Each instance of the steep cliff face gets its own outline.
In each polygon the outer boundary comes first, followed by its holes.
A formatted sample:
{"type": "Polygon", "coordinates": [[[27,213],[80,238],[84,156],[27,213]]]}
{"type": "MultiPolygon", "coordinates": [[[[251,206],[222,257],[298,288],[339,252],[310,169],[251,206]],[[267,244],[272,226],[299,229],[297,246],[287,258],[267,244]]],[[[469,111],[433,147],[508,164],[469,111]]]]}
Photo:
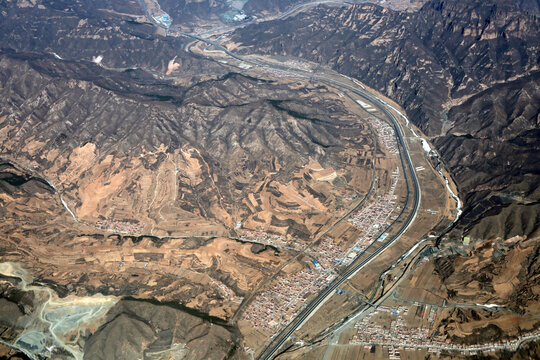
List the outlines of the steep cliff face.
{"type": "Polygon", "coordinates": [[[458,184],[460,193],[465,200],[466,208],[461,220],[455,228],[478,239],[500,237],[507,238],[518,235],[533,237],[538,236],[539,223],[537,206],[540,198],[540,177],[539,170],[540,136],[539,130],[540,120],[540,73],[535,73],[518,80],[496,86],[476,95],[461,105],[452,108],[448,113],[448,121],[452,124],[447,134],[433,139],[443,158],[458,184]]]}
{"type": "Polygon", "coordinates": [[[425,4],[418,12],[396,12],[368,4],[337,8],[320,7],[307,11],[292,18],[237,30],[230,41],[241,44],[245,53],[259,53],[291,55],[327,64],[340,72],[357,78],[393,98],[405,107],[413,121],[430,135],[440,134],[445,129],[440,114],[443,109],[449,107],[451,101],[476,93],[499,81],[504,81],[534,69],[540,64],[539,41],[540,19],[511,3],[496,0],[490,1],[441,1],[435,0],[425,4]]]}
{"type": "Polygon", "coordinates": [[[67,60],[94,62],[104,67],[122,70],[136,68],[142,68],[150,71],[167,72],[170,60],[174,59],[177,68],[186,76],[201,73],[216,66],[210,62],[191,56],[183,50],[186,43],[185,39],[159,36],[156,32],[156,27],[147,21],[137,0],[118,1],[113,3],[105,1],[76,1],[64,2],[57,0],[48,2],[35,1],[33,6],[19,6],[17,2],[0,2],[0,47],[5,50],[55,55],[67,60]]]}

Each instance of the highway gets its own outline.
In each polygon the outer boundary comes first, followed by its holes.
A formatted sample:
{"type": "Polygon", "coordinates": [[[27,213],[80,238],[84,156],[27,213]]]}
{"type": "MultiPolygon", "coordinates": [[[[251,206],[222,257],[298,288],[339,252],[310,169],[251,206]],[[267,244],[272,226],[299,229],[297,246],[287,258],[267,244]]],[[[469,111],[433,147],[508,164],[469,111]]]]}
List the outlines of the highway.
{"type": "MultiPolygon", "coordinates": [[[[307,77],[315,81],[326,83],[350,92],[367,100],[372,103],[381,111],[386,115],[393,125],[396,137],[401,150],[400,155],[404,161],[411,175],[414,192],[412,211],[396,234],[362,261],[358,261],[364,254],[360,254],[351,265],[300,312],[294,320],[279,334],[272,341],[258,357],[260,359],[271,359],[272,357],[287,340],[302,324],[320,304],[333,294],[336,288],[392,245],[408,228],[415,218],[419,208],[421,196],[421,192],[415,169],[409,154],[399,125],[395,116],[387,109],[385,104],[381,100],[374,96],[351,86],[335,80],[315,75],[308,75],[280,66],[274,68],[284,71],[303,77],[307,77]]],[[[238,60],[258,66],[269,67],[273,67],[268,64],[262,64],[236,55],[232,53],[219,44],[213,42],[195,35],[187,34],[185,35],[215,46],[230,56],[238,60]]],[[[407,199],[409,196],[409,187],[407,173],[403,172],[407,183],[407,199]]],[[[404,206],[403,211],[407,208],[404,206]]]]}
{"type": "MultiPolygon", "coordinates": [[[[263,64],[234,54],[220,44],[197,35],[179,32],[179,34],[210,44],[235,59],[246,63],[265,68],[271,68],[287,72],[293,75],[332,85],[345,91],[364,98],[385,114],[393,126],[400,151],[400,155],[411,175],[414,195],[412,210],[402,226],[391,238],[360,262],[359,260],[365,253],[360,254],[346,269],[346,270],[327,287],[300,312],[282,332],[277,335],[258,357],[258,359],[269,360],[314,311],[344,282],[369,263],[394,243],[408,228],[416,216],[420,205],[421,192],[415,169],[405,143],[402,132],[397,119],[387,108],[382,100],[362,90],[336,80],[316,75],[306,74],[281,66],[273,66],[269,64],[263,64]]],[[[410,186],[406,170],[404,176],[407,183],[407,199],[409,196],[410,186]]]]}
{"type": "Polygon", "coordinates": [[[283,268],[296,259],[297,259],[300,254],[304,254],[312,245],[316,243],[321,239],[329,232],[356,211],[359,210],[370,197],[374,190],[376,182],[375,173],[375,168],[373,168],[371,183],[369,190],[366,194],[361,201],[352,208],[345,214],[338,219],[329,227],[322,232],[318,234],[314,240],[297,255],[293,258],[282,265],[271,277],[264,281],[255,289],[251,293],[248,298],[245,299],[237,310],[233,318],[234,322],[243,310],[243,308],[247,307],[252,300],[258,293],[260,289],[267,285],[266,284],[277,276],[283,268]]]}
{"type": "MultiPolygon", "coordinates": [[[[389,111],[381,99],[347,84],[328,78],[310,74],[303,74],[297,71],[281,66],[273,66],[269,64],[263,64],[237,55],[229,51],[221,45],[193,34],[183,34],[212,45],[216,47],[237,60],[257,66],[276,69],[288,72],[294,75],[329,84],[346,91],[350,92],[367,100],[375,105],[378,109],[384,113],[391,122],[393,126],[400,150],[400,156],[405,163],[411,175],[414,192],[412,211],[399,230],[387,241],[380,247],[362,261],[358,261],[365,253],[360,254],[351,265],[348,266],[342,275],[337,278],[303,309],[284,330],[274,338],[272,342],[267,346],[259,356],[258,359],[271,359],[274,355],[288,339],[319,306],[322,303],[333,294],[336,289],[344,282],[369,263],[389,247],[406,231],[415,218],[420,205],[421,192],[415,169],[405,143],[402,132],[396,117],[389,111]]],[[[409,185],[406,171],[404,171],[404,176],[407,183],[407,199],[409,196],[409,185]]],[[[402,213],[406,208],[404,205],[402,213]]]]}
{"type": "MultiPolygon", "coordinates": [[[[371,103],[386,116],[393,126],[404,170],[403,174],[407,185],[407,203],[411,191],[406,169],[408,170],[412,180],[413,203],[411,212],[400,228],[393,236],[365,258],[361,259],[366,253],[359,254],[351,264],[344,270],[342,274],[321,291],[318,296],[305,306],[293,320],[279,333],[273,339],[259,355],[257,359],[270,360],[290,337],[311,315],[326,299],[333,295],[336,289],[348,279],[376,258],[393,244],[407,230],[414,220],[419,209],[421,197],[421,191],[416,172],[406,145],[401,128],[396,117],[388,108],[385,101],[369,93],[362,86],[355,87],[330,78],[312,74],[306,74],[300,71],[286,67],[267,63],[263,63],[236,55],[218,43],[195,34],[185,33],[171,26],[169,33],[173,30],[178,35],[185,36],[213,46],[236,60],[259,67],[274,69],[286,72],[292,75],[328,84],[338,88],[347,93],[351,93],[364,99],[371,103]]],[[[403,206],[403,210],[394,223],[401,217],[407,206],[403,206]]],[[[157,27],[162,25],[156,22],[157,27]]],[[[145,6],[142,7],[147,11],[145,6]]]]}
{"type": "Polygon", "coordinates": [[[363,260],[358,261],[358,258],[337,278],[303,309],[283,331],[275,337],[269,345],[263,350],[257,359],[270,360],[288,339],[303,323],[319,305],[332,295],[336,289],[348,279],[378,256],[394,243],[408,228],[414,219],[419,208],[420,202],[420,188],[413,164],[404,142],[402,133],[395,117],[384,106],[379,100],[347,85],[343,84],[331,79],[321,79],[317,75],[316,80],[333,84],[349,91],[368,100],[377,106],[394,124],[394,128],[401,150],[405,155],[405,161],[411,175],[414,190],[413,209],[405,222],[399,230],[386,242],[363,260]]]}

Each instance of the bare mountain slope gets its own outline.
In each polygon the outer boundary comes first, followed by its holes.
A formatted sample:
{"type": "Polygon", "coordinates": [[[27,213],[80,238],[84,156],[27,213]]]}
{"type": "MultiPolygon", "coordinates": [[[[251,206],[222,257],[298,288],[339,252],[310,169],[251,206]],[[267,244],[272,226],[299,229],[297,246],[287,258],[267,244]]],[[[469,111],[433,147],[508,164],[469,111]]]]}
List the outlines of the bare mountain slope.
{"type": "MultiPolygon", "coordinates": [[[[107,71],[93,64],[58,61],[51,58],[13,55],[0,58],[1,93],[3,101],[0,115],[3,138],[0,148],[3,155],[27,165],[31,164],[61,189],[78,218],[94,222],[100,218],[137,219],[146,224],[145,231],[178,231],[178,222],[197,219],[216,226],[217,235],[234,225],[237,220],[256,215],[257,211],[247,206],[247,193],[269,191],[268,196],[279,199],[286,186],[317,194],[320,208],[313,219],[302,218],[296,210],[288,213],[302,224],[299,234],[306,236],[313,231],[310,222],[326,222],[323,208],[335,206],[335,195],[321,183],[302,178],[294,179],[311,160],[320,160],[325,167],[338,162],[353,148],[361,151],[362,144],[356,145],[356,137],[365,130],[336,100],[325,99],[326,89],[300,84],[300,89],[309,95],[297,97],[296,84],[281,84],[259,80],[232,73],[185,87],[155,80],[144,73],[107,71]],[[160,218],[160,228],[150,226],[160,218]]],[[[350,181],[355,181],[361,168],[354,165],[339,165],[350,181]]],[[[281,216],[277,206],[266,204],[258,210],[281,216]]]]}
{"type": "Polygon", "coordinates": [[[485,236],[489,238],[500,235],[506,238],[518,235],[538,235],[538,225],[535,221],[535,211],[528,212],[527,209],[540,200],[540,162],[539,158],[540,148],[539,124],[540,120],[540,74],[536,73],[510,83],[498,85],[475,96],[462,104],[451,109],[448,115],[448,121],[453,125],[445,136],[438,137],[433,140],[442,155],[444,162],[449,166],[467,206],[459,227],[471,228],[470,223],[484,223],[480,220],[484,215],[497,213],[507,207],[508,219],[503,217],[498,220],[506,226],[484,226],[485,231],[477,227],[474,231],[478,236],[486,231],[485,236]],[[511,215],[516,212],[522,215],[511,215]]]}
{"type": "Polygon", "coordinates": [[[444,127],[440,114],[445,103],[478,92],[498,81],[503,81],[537,68],[540,62],[538,33],[540,29],[540,19],[510,3],[496,0],[467,2],[434,0],[427,3],[417,12],[396,12],[369,4],[335,8],[322,6],[308,10],[294,17],[237,30],[230,40],[240,45],[239,51],[247,53],[258,53],[290,55],[329,65],[340,72],[359,79],[391,97],[406,108],[412,120],[429,135],[439,134],[444,127]]]}
{"type": "Polygon", "coordinates": [[[168,306],[139,301],[123,300],[110,309],[107,315],[107,322],[91,336],[85,344],[84,360],[129,360],[137,358],[158,358],[164,354],[185,359],[213,359],[238,358],[236,336],[229,328],[222,325],[212,323],[213,319],[204,319],[168,306]]]}
{"type": "Polygon", "coordinates": [[[412,121],[430,135],[445,163],[449,165],[467,209],[463,222],[476,221],[484,210],[478,210],[485,205],[491,209],[489,194],[499,191],[507,195],[503,203],[514,203],[513,196],[524,197],[530,202],[538,201],[538,73],[534,72],[540,63],[540,19],[531,11],[522,10],[534,5],[535,1],[515,3],[495,0],[466,2],[434,0],[426,3],[417,13],[392,11],[368,4],[337,8],[321,7],[306,11],[292,18],[271,22],[255,27],[236,30],[231,39],[239,52],[291,55],[327,64],[341,72],[356,77],[393,98],[405,108],[412,121]]]}

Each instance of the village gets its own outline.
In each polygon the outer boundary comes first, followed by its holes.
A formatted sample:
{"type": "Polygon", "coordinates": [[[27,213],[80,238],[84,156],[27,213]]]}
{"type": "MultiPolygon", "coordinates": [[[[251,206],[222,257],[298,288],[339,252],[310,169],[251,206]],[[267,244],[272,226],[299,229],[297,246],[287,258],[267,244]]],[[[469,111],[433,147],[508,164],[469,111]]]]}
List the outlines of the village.
{"type": "MultiPolygon", "coordinates": [[[[382,144],[388,151],[391,155],[396,155],[399,153],[396,141],[395,140],[395,135],[394,131],[391,126],[387,123],[374,117],[370,117],[369,120],[370,124],[374,127],[377,133],[379,140],[382,144]]],[[[368,112],[376,111],[372,106],[365,104],[370,107],[365,109],[372,109],[374,110],[368,110],[368,112]]]]}
{"type": "Polygon", "coordinates": [[[491,352],[499,350],[515,351],[523,341],[531,340],[540,337],[540,330],[510,340],[471,345],[464,345],[452,343],[444,337],[433,332],[430,328],[436,318],[437,312],[435,307],[418,306],[414,316],[422,320],[427,326],[412,327],[407,325],[406,317],[409,313],[409,308],[405,306],[394,307],[386,306],[379,306],[376,310],[357,322],[354,327],[357,331],[350,340],[348,344],[361,345],[368,349],[375,345],[382,346],[388,350],[389,360],[401,360],[401,352],[425,349],[431,353],[439,354],[443,351],[453,351],[462,353],[466,355],[474,355],[483,352],[491,352]],[[394,317],[389,327],[377,323],[374,318],[384,313],[394,317]]]}
{"type": "Polygon", "coordinates": [[[286,248],[293,249],[299,251],[307,246],[306,242],[296,237],[292,236],[287,236],[279,234],[273,234],[266,232],[261,229],[253,230],[255,231],[239,229],[236,231],[240,233],[239,239],[243,241],[258,243],[279,248],[286,248]]]}
{"type": "Polygon", "coordinates": [[[108,219],[103,220],[98,220],[95,224],[96,227],[103,230],[112,231],[120,233],[131,234],[139,234],[143,233],[143,231],[146,225],[145,223],[136,221],[131,221],[108,219]]]}
{"type": "MultiPolygon", "coordinates": [[[[392,181],[389,189],[383,195],[377,195],[373,201],[351,216],[349,220],[361,233],[353,245],[344,251],[332,238],[324,238],[316,248],[311,248],[308,253],[312,258],[313,267],[305,268],[292,275],[280,275],[272,286],[257,296],[243,314],[243,318],[248,321],[256,328],[263,329],[273,335],[294,318],[308,297],[318,293],[337,277],[337,267],[343,264],[347,265],[351,263],[367,249],[375,240],[383,241],[389,236],[385,231],[391,223],[391,214],[397,209],[395,192],[401,175],[398,167],[391,174],[392,181]]],[[[398,153],[397,146],[393,130],[388,124],[371,116],[370,122],[375,127],[379,140],[384,148],[394,155],[398,153]]],[[[298,248],[298,240],[277,235],[266,234],[262,231],[247,232],[243,235],[246,240],[255,240],[265,244],[298,248]]]]}
{"type": "MultiPolygon", "coordinates": [[[[278,277],[277,281],[268,289],[257,296],[244,313],[244,319],[249,321],[254,327],[263,329],[273,334],[292,320],[308,297],[319,292],[337,277],[337,267],[342,264],[349,264],[376,240],[382,241],[389,235],[383,231],[388,226],[390,216],[396,207],[394,194],[399,178],[399,171],[395,170],[392,175],[392,183],[390,189],[385,195],[379,196],[372,202],[351,217],[351,223],[361,231],[361,235],[354,244],[345,252],[334,240],[325,237],[317,247],[308,251],[312,258],[313,267],[303,269],[292,275],[278,277]]],[[[264,242],[273,241],[283,244],[293,245],[282,237],[265,235],[259,231],[256,238],[264,242]]]]}

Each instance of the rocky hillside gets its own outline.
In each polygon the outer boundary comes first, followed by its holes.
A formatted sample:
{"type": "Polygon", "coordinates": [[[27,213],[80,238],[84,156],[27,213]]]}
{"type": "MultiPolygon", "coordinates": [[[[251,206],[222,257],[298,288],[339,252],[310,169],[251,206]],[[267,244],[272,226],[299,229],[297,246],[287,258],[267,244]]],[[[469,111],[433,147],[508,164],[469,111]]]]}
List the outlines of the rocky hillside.
{"type": "Polygon", "coordinates": [[[452,125],[446,134],[433,140],[459,186],[460,193],[468,206],[459,227],[466,232],[471,231],[476,238],[492,238],[498,236],[508,238],[517,235],[538,236],[539,224],[537,207],[540,196],[540,175],[537,171],[540,167],[540,128],[540,72],[515,81],[498,85],[476,95],[460,105],[452,108],[448,114],[448,120],[452,125]]]}
{"type": "Polygon", "coordinates": [[[139,68],[149,71],[167,72],[169,63],[173,58],[177,68],[181,69],[184,76],[198,74],[216,66],[210,62],[191,56],[183,50],[186,43],[185,39],[159,36],[156,32],[156,28],[143,16],[143,12],[136,0],[128,0],[115,2],[101,1],[67,1],[55,0],[29,2],[23,6],[17,1],[0,3],[0,30],[3,35],[0,40],[0,48],[10,51],[56,55],[66,60],[95,62],[105,67],[121,70],[139,68]]]}
{"type": "MultiPolygon", "coordinates": [[[[100,294],[158,299],[176,306],[180,304],[222,319],[231,319],[243,299],[294,255],[293,251],[240,242],[238,232],[263,228],[272,234],[303,244],[352,204],[344,200],[345,195],[360,196],[369,188],[375,159],[385,155],[376,146],[370,130],[333,90],[307,81],[283,78],[273,79],[267,74],[242,75],[230,65],[204,59],[185,51],[186,39],[166,36],[143,17],[136,2],[38,1],[0,2],[0,161],[0,231],[5,238],[0,244],[1,260],[22,263],[42,283],[54,289],[61,298],[100,294]],[[317,176],[320,170],[328,177],[317,176]]],[[[89,359],[116,358],[140,358],[172,345],[180,358],[234,358],[237,337],[227,328],[213,326],[166,307],[125,304],[85,343],[70,337],[89,359]]],[[[9,324],[1,328],[3,334],[18,335],[3,328],[24,331],[9,324]]],[[[0,348],[0,356],[17,356],[11,351],[0,348]]]]}
{"type": "Polygon", "coordinates": [[[175,25],[179,25],[183,26],[188,25],[196,26],[202,22],[211,20],[216,21],[220,20],[219,15],[227,11],[229,8],[225,1],[219,0],[205,0],[201,1],[185,0],[164,0],[158,2],[162,10],[170,15],[175,25]]]}
{"type": "Polygon", "coordinates": [[[237,353],[236,335],[223,325],[210,323],[216,319],[203,319],[188,313],[168,306],[139,301],[127,300],[122,300],[109,310],[105,324],[89,337],[85,344],[84,355],[84,360],[147,359],[158,359],[164,353],[175,358],[190,359],[236,359],[240,358],[237,353]]]}
{"type": "MultiPolygon", "coordinates": [[[[371,131],[332,89],[306,81],[284,78],[273,79],[267,74],[241,74],[230,65],[203,59],[185,51],[186,40],[164,36],[136,13],[130,14],[127,3],[5,2],[0,5],[4,35],[0,41],[0,205],[0,232],[6,237],[0,248],[3,261],[22,262],[38,278],[65,296],[103,294],[158,299],[184,305],[230,320],[243,298],[292,256],[291,250],[249,244],[238,240],[244,231],[262,229],[301,245],[351,206],[344,196],[360,196],[369,189],[375,160],[384,156],[383,150],[376,151],[371,131]]],[[[134,336],[151,333],[136,321],[135,330],[134,336]]]]}
{"type": "MultiPolygon", "coordinates": [[[[497,0],[464,2],[434,0],[427,3],[417,12],[397,12],[367,4],[338,8],[321,7],[306,11],[294,17],[235,31],[231,40],[240,52],[290,55],[326,64],[345,74],[354,76],[391,97],[405,107],[412,121],[429,135],[452,172],[467,207],[463,226],[479,220],[486,209],[494,210],[517,202],[534,203],[539,200],[538,188],[538,75],[535,71],[540,63],[540,20],[535,14],[536,1],[506,2],[497,0]],[[495,191],[500,198],[489,198],[495,191]]],[[[513,233],[496,227],[490,235],[506,235],[513,233]]]]}
{"type": "MultiPolygon", "coordinates": [[[[410,119],[428,135],[457,184],[460,196],[464,202],[464,213],[451,231],[439,241],[433,276],[439,282],[433,287],[422,283],[428,292],[441,292],[440,297],[456,303],[481,302],[503,304],[519,314],[533,313],[538,307],[538,290],[540,283],[538,268],[538,240],[540,236],[540,156],[540,72],[540,24],[537,1],[485,1],[431,0],[417,12],[395,12],[368,4],[337,8],[324,7],[308,10],[294,17],[236,31],[231,38],[231,45],[239,52],[294,56],[325,64],[343,73],[357,78],[394,99],[406,109],[410,119]],[[461,242],[464,236],[470,237],[470,246],[461,242]]],[[[510,334],[508,328],[496,326],[498,315],[457,310],[440,317],[441,333],[453,336],[455,341],[474,342],[483,336],[500,337],[510,334]],[[460,325],[478,327],[473,334],[460,333],[460,325]]]]}
{"type": "Polygon", "coordinates": [[[540,14],[540,1],[536,0],[516,0],[515,2],[525,11],[536,14],[540,14]]]}
{"type": "MultiPolygon", "coordinates": [[[[80,219],[95,222],[99,219],[137,220],[144,224],[139,232],[167,235],[179,231],[178,221],[199,220],[216,227],[217,234],[224,234],[223,226],[231,228],[237,220],[269,211],[268,221],[275,215],[284,220],[275,201],[285,201],[290,186],[315,194],[314,202],[321,203],[318,214],[323,215],[325,206],[336,206],[333,199],[339,197],[328,192],[320,182],[293,177],[313,159],[321,161],[324,167],[341,161],[353,147],[359,151],[372,140],[367,139],[359,145],[356,139],[365,130],[338,101],[322,96],[327,90],[304,84],[299,88],[307,95],[300,97],[292,85],[269,82],[233,73],[217,75],[189,86],[176,85],[173,81],[163,82],[140,70],[118,72],[104,69],[90,62],[61,61],[49,56],[12,54],[0,56],[0,92],[2,96],[0,152],[7,158],[31,166],[57,186],[80,219]],[[248,193],[268,192],[268,196],[277,199],[252,209],[247,201],[248,193]]],[[[296,217],[289,227],[297,229],[302,236],[309,236],[309,222],[327,221],[322,218],[306,219],[300,216],[304,205],[287,212],[296,217]]],[[[354,181],[361,166],[339,165],[347,174],[347,181],[354,181]]],[[[189,222],[183,225],[188,228],[194,224],[189,222]]],[[[308,206],[305,210],[316,215],[308,206]]]]}
{"type": "Polygon", "coordinates": [[[298,0],[250,0],[244,5],[244,9],[248,14],[257,15],[266,13],[273,14],[277,12],[281,12],[289,8],[291,8],[295,5],[302,2],[298,0]]]}
{"type": "Polygon", "coordinates": [[[504,81],[537,68],[540,63],[539,37],[540,20],[534,15],[509,2],[497,0],[467,2],[455,0],[445,1],[434,0],[427,3],[417,12],[397,12],[368,4],[334,8],[323,6],[306,11],[294,17],[237,30],[230,41],[241,45],[240,52],[290,55],[329,65],[340,72],[357,78],[394,99],[405,107],[413,121],[429,135],[436,135],[447,130],[440,115],[443,110],[449,108],[452,102],[479,92],[499,81],[504,81]]]}
{"type": "MultiPolygon", "coordinates": [[[[346,111],[340,99],[328,97],[326,88],[308,84],[280,83],[240,75],[226,65],[201,58],[184,51],[187,39],[163,36],[137,12],[129,13],[127,7],[137,5],[129,0],[117,4],[77,2],[66,4],[57,0],[49,3],[34,2],[24,6],[14,1],[0,4],[3,55],[0,56],[1,129],[0,152],[6,157],[37,169],[64,193],[66,201],[81,220],[95,222],[99,220],[140,221],[139,232],[154,235],[173,235],[201,220],[206,225],[199,228],[199,233],[224,235],[241,219],[249,218],[252,228],[273,222],[281,233],[307,237],[329,219],[321,217],[328,208],[337,208],[340,195],[331,193],[321,183],[297,173],[313,159],[328,168],[350,155],[348,148],[357,151],[373,142],[368,137],[359,144],[356,139],[368,131],[346,111]],[[316,213],[306,203],[285,195],[293,187],[314,198],[316,213]],[[261,199],[246,199],[250,192],[265,192],[261,199]],[[293,218],[280,216],[280,207],[293,218]],[[302,213],[311,213],[307,221],[302,213]]],[[[341,190],[350,191],[348,183],[357,182],[362,166],[346,164],[341,167],[346,180],[341,190]]]]}

